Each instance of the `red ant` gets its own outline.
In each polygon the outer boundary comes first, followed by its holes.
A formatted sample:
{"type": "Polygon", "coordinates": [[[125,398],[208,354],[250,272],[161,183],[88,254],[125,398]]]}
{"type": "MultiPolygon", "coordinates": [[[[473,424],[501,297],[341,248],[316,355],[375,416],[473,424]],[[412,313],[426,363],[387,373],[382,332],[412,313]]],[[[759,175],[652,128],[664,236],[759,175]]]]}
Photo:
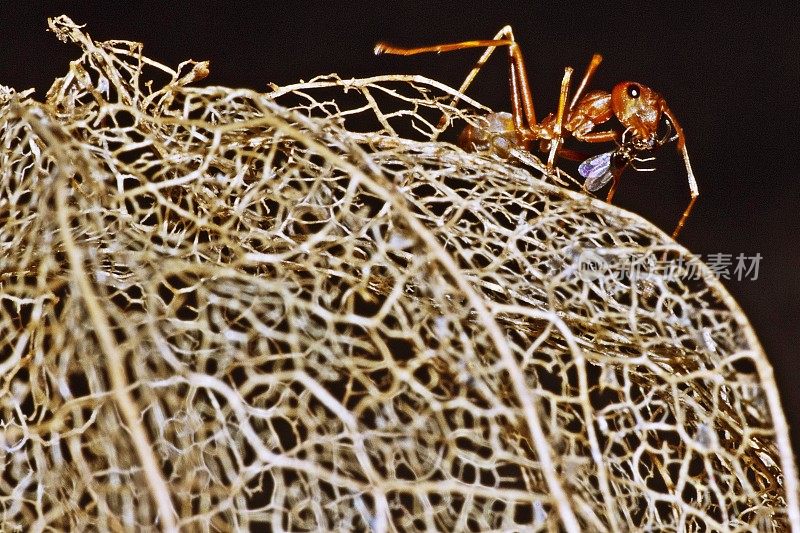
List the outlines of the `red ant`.
{"type": "Polygon", "coordinates": [[[588,143],[614,142],[617,146],[614,150],[586,159],[578,171],[587,179],[584,188],[588,191],[598,190],[609,181],[614,180],[605,200],[610,203],[616,191],[621,173],[637,159],[638,152],[657,148],[669,141],[677,139],[677,148],[682,154],[686,166],[691,198],[671,236],[676,239],[700,194],[690,164],[683,131],[678,121],[662,96],[650,88],[639,83],[627,81],[616,84],[611,92],[596,90],[584,94],[585,89],[602,60],[602,56],[595,53],[568,107],[567,102],[572,68],[567,66],[562,83],[557,113],[548,115],[541,122],[537,122],[530,88],[522,52],[515,40],[510,26],[505,26],[493,39],[468,41],[415,48],[400,48],[381,42],[375,46],[375,54],[411,55],[434,52],[439,53],[472,48],[488,48],[459,90],[463,93],[496,47],[507,46],[509,51],[509,79],[513,113],[500,112],[487,115],[487,128],[466,127],[459,137],[459,144],[466,149],[492,149],[505,158],[513,147],[528,150],[532,141],[539,141],[542,152],[549,150],[548,170],[551,170],[556,154],[569,159],[582,160],[586,156],[562,146],[566,135],[588,143]],[[675,132],[675,137],[666,136],[659,138],[658,129],[664,115],[675,132]],[[610,130],[595,131],[596,126],[609,122],[615,116],[621,127],[610,130]]]}

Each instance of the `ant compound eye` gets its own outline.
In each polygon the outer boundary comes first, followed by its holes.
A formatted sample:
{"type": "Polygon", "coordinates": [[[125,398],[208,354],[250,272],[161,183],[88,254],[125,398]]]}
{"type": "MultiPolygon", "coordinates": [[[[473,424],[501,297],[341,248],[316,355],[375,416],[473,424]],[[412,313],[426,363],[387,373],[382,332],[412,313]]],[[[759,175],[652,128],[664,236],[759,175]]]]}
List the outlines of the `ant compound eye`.
{"type": "Polygon", "coordinates": [[[627,93],[629,97],[633,98],[637,98],[639,97],[641,93],[640,88],[638,85],[634,84],[630,84],[627,88],[627,93]]]}

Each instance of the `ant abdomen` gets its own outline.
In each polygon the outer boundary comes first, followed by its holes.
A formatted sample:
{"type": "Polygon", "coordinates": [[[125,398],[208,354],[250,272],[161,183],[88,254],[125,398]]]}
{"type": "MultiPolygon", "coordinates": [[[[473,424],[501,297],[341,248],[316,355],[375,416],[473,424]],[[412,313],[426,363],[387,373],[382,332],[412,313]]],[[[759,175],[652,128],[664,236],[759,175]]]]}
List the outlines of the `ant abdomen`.
{"type": "Polygon", "coordinates": [[[508,159],[513,149],[519,147],[524,147],[526,143],[524,136],[520,134],[515,127],[513,115],[507,112],[498,112],[489,114],[479,119],[484,123],[479,126],[468,124],[461,132],[458,139],[458,145],[465,150],[476,152],[491,152],[504,159],[508,159]]]}

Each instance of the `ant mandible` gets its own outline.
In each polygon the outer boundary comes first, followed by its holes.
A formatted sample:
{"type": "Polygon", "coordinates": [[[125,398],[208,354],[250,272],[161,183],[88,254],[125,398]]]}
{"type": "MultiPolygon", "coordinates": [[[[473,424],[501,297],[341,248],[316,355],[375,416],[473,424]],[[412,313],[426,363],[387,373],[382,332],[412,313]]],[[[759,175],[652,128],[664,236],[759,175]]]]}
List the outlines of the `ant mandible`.
{"type": "Polygon", "coordinates": [[[510,26],[505,26],[493,39],[468,41],[415,48],[402,48],[379,42],[375,47],[375,54],[413,55],[432,52],[439,53],[472,48],[488,48],[459,90],[463,93],[496,47],[507,46],[509,53],[509,80],[513,113],[498,112],[487,116],[487,128],[466,127],[459,137],[459,144],[466,149],[492,148],[504,155],[512,148],[519,147],[528,150],[531,142],[539,141],[542,152],[549,150],[548,170],[551,170],[556,154],[569,159],[582,160],[586,156],[562,146],[565,136],[571,136],[581,141],[592,143],[614,142],[616,146],[614,150],[586,159],[578,171],[587,179],[584,188],[589,191],[598,190],[609,181],[613,182],[606,199],[610,204],[616,191],[621,174],[635,160],[639,152],[656,148],[677,137],[677,148],[682,154],[686,169],[691,198],[671,236],[676,240],[700,193],[690,164],[683,131],[674,114],[662,96],[652,89],[640,83],[625,81],[614,86],[611,92],[596,90],[583,94],[603,57],[595,53],[568,107],[567,102],[572,68],[567,66],[562,83],[557,113],[549,115],[537,123],[532,95],[521,50],[515,40],[510,26]],[[657,131],[664,115],[676,132],[674,137],[667,136],[659,138],[657,131]],[[596,127],[615,117],[621,126],[610,130],[595,131],[596,127]]]}

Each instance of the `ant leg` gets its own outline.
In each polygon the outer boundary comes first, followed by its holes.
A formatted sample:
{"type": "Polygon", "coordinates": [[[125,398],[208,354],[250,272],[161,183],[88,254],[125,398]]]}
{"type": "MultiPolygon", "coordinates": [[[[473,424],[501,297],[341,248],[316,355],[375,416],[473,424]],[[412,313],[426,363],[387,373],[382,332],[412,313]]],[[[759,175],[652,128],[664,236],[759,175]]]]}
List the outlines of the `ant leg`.
{"type": "Polygon", "coordinates": [[[379,42],[375,45],[374,52],[377,55],[384,54],[408,56],[425,53],[441,53],[461,50],[471,48],[482,48],[502,46],[510,46],[516,43],[512,40],[508,39],[493,39],[489,40],[475,40],[444,44],[421,47],[407,48],[394,46],[384,42],[379,42]]]}
{"type": "Polygon", "coordinates": [[[671,109],[665,106],[664,113],[668,118],[672,125],[678,138],[677,147],[681,152],[686,168],[690,192],[690,200],[688,205],[684,211],[672,235],[673,240],[677,238],[690,214],[699,195],[699,190],[696,179],[693,172],[685,144],[685,138],[683,130],[671,109]]]}
{"type": "Polygon", "coordinates": [[[512,109],[515,120],[515,125],[518,124],[518,131],[524,133],[527,138],[534,139],[539,137],[532,132],[537,125],[532,95],[528,80],[527,72],[521,50],[515,42],[509,49],[510,70],[512,82],[517,82],[512,84],[512,101],[517,103],[512,109]],[[527,125],[522,124],[523,114],[527,125]],[[516,72],[516,76],[512,75],[516,72]]]}
{"type": "MultiPolygon", "coordinates": [[[[527,137],[531,136],[529,129],[536,125],[535,111],[531,92],[528,83],[528,79],[523,57],[516,43],[511,26],[507,25],[500,30],[494,37],[494,41],[507,40],[514,44],[509,44],[509,80],[512,102],[512,108],[515,121],[515,127],[527,137]],[[522,122],[523,113],[527,121],[527,126],[522,122]]],[[[463,94],[474,80],[478,73],[498,46],[489,46],[457,90],[463,94]]],[[[450,106],[456,106],[459,99],[456,95],[451,102],[450,106]]],[[[444,124],[445,117],[443,116],[439,125],[440,129],[444,124]]]]}
{"type": "Polygon", "coordinates": [[[687,176],[689,184],[691,198],[689,203],[682,215],[672,235],[673,240],[677,238],[694,206],[696,201],[699,196],[699,189],[690,164],[688,153],[684,144],[681,149],[687,171],[687,176]]]}
{"type": "Polygon", "coordinates": [[[556,156],[573,161],[580,162],[585,161],[589,156],[589,154],[560,146],[557,152],[556,156]]]}
{"type": "MultiPolygon", "coordinates": [[[[510,27],[507,27],[509,39],[476,40],[422,47],[410,48],[397,47],[381,42],[377,43],[374,50],[376,54],[413,55],[424,53],[440,53],[472,48],[484,47],[489,49],[480,60],[488,59],[488,55],[498,46],[508,46],[510,61],[510,83],[512,87],[512,102],[516,102],[514,109],[515,124],[523,135],[529,138],[537,137],[530,130],[537,125],[534,108],[523,57],[521,51],[513,38],[510,27]],[[523,118],[527,123],[523,124],[523,118]]],[[[461,88],[471,83],[473,77],[472,72],[461,88]]],[[[499,35],[504,35],[506,28],[503,28],[499,35]]],[[[483,65],[479,62],[477,69],[483,65]]]]}
{"type": "Polygon", "coordinates": [[[685,164],[691,197],[688,205],[684,211],[675,229],[672,234],[672,238],[676,240],[690,214],[699,195],[699,190],[696,179],[693,172],[685,144],[685,139],[683,130],[671,109],[665,106],[664,113],[670,121],[678,138],[677,147],[681,152],[685,164]]]}
{"type": "Polygon", "coordinates": [[[590,81],[603,59],[602,55],[598,54],[594,54],[588,66],[580,84],[577,89],[570,103],[569,107],[570,111],[574,108],[582,95],[586,87],[590,81]]]}
{"type": "Polygon", "coordinates": [[[619,135],[616,131],[610,130],[609,131],[591,132],[586,134],[578,135],[574,135],[578,140],[591,143],[615,142],[619,140],[619,135]]]}
{"type": "Polygon", "coordinates": [[[692,195],[689,203],[675,229],[672,234],[672,239],[676,240],[686,221],[699,195],[699,193],[692,195]]]}
{"type": "Polygon", "coordinates": [[[612,184],[607,195],[606,202],[610,204],[612,203],[613,198],[615,194],[620,180],[620,176],[614,173],[612,184]]]}
{"type": "Polygon", "coordinates": [[[567,67],[562,81],[559,102],[554,130],[555,138],[550,141],[550,150],[548,158],[547,167],[548,172],[552,170],[556,154],[563,141],[562,135],[562,131],[565,114],[565,110],[571,77],[573,70],[571,67],[567,67]]]}
{"type": "MultiPolygon", "coordinates": [[[[479,72],[487,62],[497,47],[492,45],[486,49],[462,83],[458,88],[458,92],[465,93],[476,77],[479,72]]],[[[493,38],[493,40],[507,39],[511,41],[515,41],[512,29],[510,25],[505,25],[493,38]]],[[[451,100],[450,105],[455,107],[459,101],[459,97],[457,96],[451,100]]],[[[442,116],[442,123],[446,117],[442,116]]],[[[445,124],[440,123],[439,128],[445,124]]]]}
{"type": "MultiPolygon", "coordinates": [[[[663,110],[664,114],[667,116],[673,127],[678,138],[677,149],[682,151],[685,147],[685,139],[682,127],[680,125],[671,109],[669,107],[665,106],[663,110]]],[[[691,169],[688,163],[688,155],[684,155],[684,158],[687,163],[687,170],[690,171],[691,169]]]]}

